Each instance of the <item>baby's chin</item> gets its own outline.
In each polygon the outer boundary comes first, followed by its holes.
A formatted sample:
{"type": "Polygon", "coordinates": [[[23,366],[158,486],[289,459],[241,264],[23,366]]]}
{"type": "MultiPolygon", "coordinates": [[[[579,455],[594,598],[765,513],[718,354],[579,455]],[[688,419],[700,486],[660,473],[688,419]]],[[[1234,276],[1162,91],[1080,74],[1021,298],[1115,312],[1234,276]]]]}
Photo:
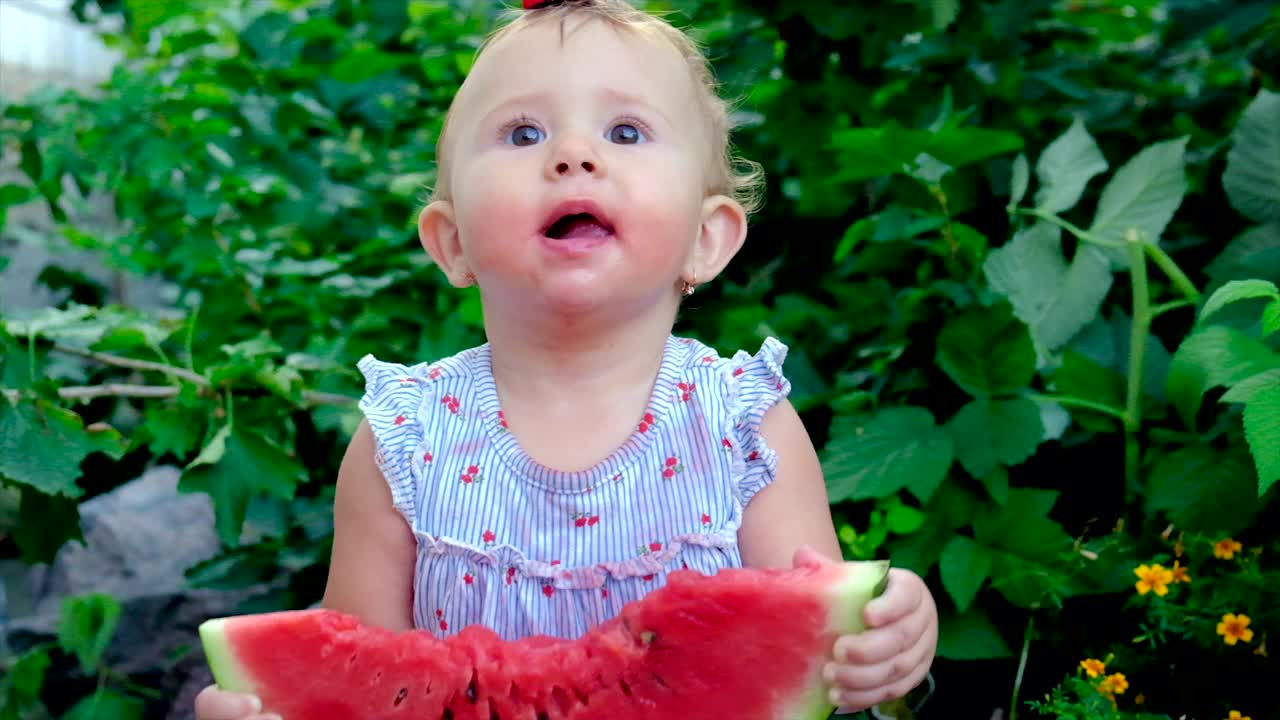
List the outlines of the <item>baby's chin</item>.
{"type": "Polygon", "coordinates": [[[558,319],[585,322],[592,321],[627,322],[637,314],[652,310],[661,302],[661,295],[656,287],[646,292],[634,284],[593,268],[564,269],[541,277],[535,285],[509,300],[521,306],[514,311],[527,317],[531,312],[543,317],[528,318],[533,321],[558,319]]]}

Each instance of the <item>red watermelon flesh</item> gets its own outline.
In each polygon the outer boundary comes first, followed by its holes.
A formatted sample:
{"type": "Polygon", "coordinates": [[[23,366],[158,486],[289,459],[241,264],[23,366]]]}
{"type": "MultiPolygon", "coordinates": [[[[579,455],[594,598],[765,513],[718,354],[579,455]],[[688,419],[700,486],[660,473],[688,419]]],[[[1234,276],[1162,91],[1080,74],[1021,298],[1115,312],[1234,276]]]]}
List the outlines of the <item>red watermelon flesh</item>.
{"type": "Polygon", "coordinates": [[[442,641],[425,631],[395,632],[364,625],[354,617],[330,610],[287,611],[213,619],[201,625],[200,632],[209,664],[221,688],[258,694],[266,709],[288,720],[778,720],[817,720],[832,711],[820,673],[837,635],[863,631],[862,607],[884,589],[887,561],[807,565],[793,569],[728,569],[708,577],[690,570],[673,571],[665,586],[623,608],[620,614],[575,640],[539,636],[506,642],[489,629],[473,625],[442,641]]]}

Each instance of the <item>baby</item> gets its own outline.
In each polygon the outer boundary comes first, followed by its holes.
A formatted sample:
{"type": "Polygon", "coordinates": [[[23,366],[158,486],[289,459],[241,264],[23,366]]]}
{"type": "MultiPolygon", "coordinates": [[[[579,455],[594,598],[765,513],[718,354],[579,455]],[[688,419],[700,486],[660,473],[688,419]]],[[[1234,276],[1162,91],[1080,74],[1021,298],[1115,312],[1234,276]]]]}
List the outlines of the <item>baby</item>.
{"type": "MultiPolygon", "coordinates": [[[[722,357],[707,345],[671,334],[682,299],[720,273],[743,245],[759,179],[757,167],[732,157],[727,109],[700,48],[682,32],[620,0],[566,0],[532,4],[487,41],[451,106],[437,147],[438,175],[434,196],[418,218],[421,243],[454,287],[479,287],[487,342],[451,357],[404,366],[366,356],[358,363],[367,380],[362,421],[348,447],[337,478],[334,545],[323,605],[390,629],[424,629],[443,637],[480,622],[509,640],[538,633],[575,638],[663,584],[669,572],[685,568],[709,574],[728,567],[789,567],[808,558],[842,561],[817,453],[787,395],[791,387],[782,370],[787,348],[771,337],[756,353],[722,357]]],[[[894,568],[886,592],[866,608],[867,631],[837,639],[826,672],[832,703],[850,712],[903,696],[925,679],[937,645],[937,615],[933,598],[918,575],[894,568]]],[[[210,687],[195,700],[199,720],[249,720],[275,717],[255,699],[210,687]]]]}

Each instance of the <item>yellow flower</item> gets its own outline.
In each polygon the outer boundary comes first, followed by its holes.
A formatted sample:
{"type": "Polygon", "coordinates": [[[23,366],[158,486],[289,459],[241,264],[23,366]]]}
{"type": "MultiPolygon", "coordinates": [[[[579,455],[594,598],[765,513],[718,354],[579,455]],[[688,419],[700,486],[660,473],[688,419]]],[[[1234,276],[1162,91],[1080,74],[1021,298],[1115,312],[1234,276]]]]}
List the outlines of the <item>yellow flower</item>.
{"type": "Polygon", "coordinates": [[[1134,697],[1134,704],[1140,705],[1145,703],[1145,694],[1140,693],[1134,697]]]}
{"type": "Polygon", "coordinates": [[[1140,580],[1134,585],[1139,593],[1145,595],[1148,591],[1154,591],[1159,597],[1168,594],[1168,584],[1173,581],[1173,572],[1157,564],[1149,566],[1144,564],[1133,570],[1140,580]]]}
{"type": "Polygon", "coordinates": [[[1242,550],[1242,544],[1234,539],[1228,537],[1214,543],[1214,556],[1221,559],[1230,559],[1234,557],[1235,553],[1242,550]]]}
{"type": "Polygon", "coordinates": [[[1109,696],[1113,694],[1123,694],[1129,686],[1127,679],[1123,673],[1113,673],[1105,678],[1099,683],[1098,688],[1099,692],[1109,696]]]}
{"type": "Polygon", "coordinates": [[[1172,574],[1172,581],[1176,583],[1180,582],[1191,583],[1192,581],[1185,566],[1181,566],[1179,562],[1176,559],[1171,570],[1172,574]]]}
{"type": "Polygon", "coordinates": [[[1080,665],[1091,678],[1095,678],[1105,672],[1105,663],[1100,660],[1090,658],[1080,662],[1080,665]]]}
{"type": "Polygon", "coordinates": [[[1250,716],[1243,716],[1240,712],[1235,710],[1231,710],[1227,720],[1251,720],[1250,716]]]}
{"type": "Polygon", "coordinates": [[[1217,634],[1222,635],[1226,644],[1234,645],[1241,639],[1246,643],[1251,641],[1254,634],[1253,630],[1248,628],[1251,621],[1247,615],[1227,613],[1222,616],[1222,620],[1217,626],[1217,634]]]}

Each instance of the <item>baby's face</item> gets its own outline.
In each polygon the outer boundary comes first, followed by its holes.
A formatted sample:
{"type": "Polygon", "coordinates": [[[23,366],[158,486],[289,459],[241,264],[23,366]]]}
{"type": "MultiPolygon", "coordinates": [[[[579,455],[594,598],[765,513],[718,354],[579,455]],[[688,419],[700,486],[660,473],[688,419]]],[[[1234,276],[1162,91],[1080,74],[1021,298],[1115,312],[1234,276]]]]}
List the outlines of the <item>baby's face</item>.
{"type": "Polygon", "coordinates": [[[693,81],[683,61],[669,45],[599,21],[572,19],[566,25],[562,42],[559,23],[545,23],[510,36],[482,55],[458,95],[451,122],[448,166],[454,215],[467,264],[484,292],[487,311],[508,308],[526,311],[547,305],[563,310],[613,307],[638,312],[640,304],[670,302],[701,222],[707,168],[703,125],[693,81]]]}

